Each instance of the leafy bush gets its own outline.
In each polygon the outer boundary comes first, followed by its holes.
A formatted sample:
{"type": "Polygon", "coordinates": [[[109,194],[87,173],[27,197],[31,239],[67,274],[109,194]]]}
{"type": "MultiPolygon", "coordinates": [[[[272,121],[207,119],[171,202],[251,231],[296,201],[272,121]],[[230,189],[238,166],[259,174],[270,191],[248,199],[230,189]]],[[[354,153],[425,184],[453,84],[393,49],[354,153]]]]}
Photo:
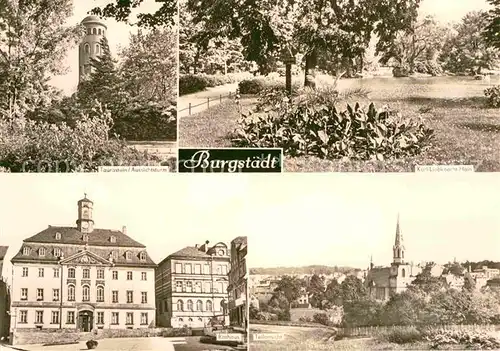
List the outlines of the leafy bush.
{"type": "Polygon", "coordinates": [[[492,87],[485,90],[484,93],[488,100],[488,104],[490,107],[499,108],[500,106],[500,85],[497,85],[492,87]]]}
{"type": "MultiPolygon", "coordinates": [[[[239,92],[242,94],[250,94],[254,95],[261,94],[265,94],[271,91],[282,91],[284,92],[286,88],[285,84],[285,80],[279,77],[268,76],[244,80],[239,83],[239,92]]],[[[295,82],[292,82],[292,91],[297,92],[299,85],[296,80],[295,82]]]]}
{"type": "Polygon", "coordinates": [[[423,337],[419,330],[414,327],[409,327],[405,328],[398,328],[388,331],[381,336],[386,340],[392,343],[403,344],[412,343],[420,341],[424,338],[423,337]]]}
{"type": "Polygon", "coordinates": [[[270,147],[283,148],[285,154],[290,156],[313,155],[327,159],[338,159],[343,158],[363,160],[374,159],[382,160],[398,158],[419,154],[429,146],[434,132],[425,126],[423,122],[402,117],[398,114],[391,113],[388,109],[376,110],[372,103],[366,112],[357,103],[353,108],[348,104],[345,110],[339,112],[333,102],[321,105],[311,105],[305,100],[291,103],[285,99],[279,106],[275,106],[263,114],[254,116],[251,110],[248,115],[241,113],[242,117],[238,123],[239,127],[235,132],[234,145],[241,147],[256,147],[261,148],[270,147]]]}
{"type": "Polygon", "coordinates": [[[29,120],[22,120],[0,121],[0,166],[12,172],[73,172],[96,171],[98,166],[139,165],[158,164],[159,159],[155,156],[140,152],[126,145],[125,141],[108,137],[111,123],[109,113],[102,110],[98,116],[85,116],[75,124],[73,128],[64,123],[57,125],[44,122],[29,120]]]}
{"type": "Polygon", "coordinates": [[[94,349],[98,346],[98,342],[94,340],[90,340],[86,342],[86,345],[88,349],[94,349]]]}
{"type": "Polygon", "coordinates": [[[459,344],[464,345],[466,349],[481,350],[491,350],[500,348],[500,340],[492,335],[484,332],[476,331],[457,330],[427,329],[424,335],[426,340],[431,342],[431,349],[437,349],[444,345],[455,344],[459,344]]]}
{"type": "Polygon", "coordinates": [[[262,92],[266,87],[266,83],[264,79],[262,78],[256,78],[254,79],[244,80],[239,83],[239,92],[242,94],[258,94],[262,92]]]}
{"type": "Polygon", "coordinates": [[[331,325],[331,323],[326,313],[315,313],[313,317],[313,321],[320,324],[327,326],[331,325]]]}
{"type": "Polygon", "coordinates": [[[408,77],[410,73],[410,71],[409,67],[405,64],[400,66],[394,67],[392,72],[394,77],[408,77]]]}
{"type": "Polygon", "coordinates": [[[189,74],[187,75],[181,75],[179,78],[179,95],[183,95],[197,92],[205,90],[208,86],[208,81],[204,76],[198,75],[189,74]]]}
{"type": "Polygon", "coordinates": [[[177,115],[176,104],[172,103],[168,108],[152,102],[132,107],[124,113],[120,113],[120,116],[114,122],[112,132],[116,133],[121,137],[127,140],[141,141],[146,140],[151,141],[176,140],[177,134],[177,115]]]}

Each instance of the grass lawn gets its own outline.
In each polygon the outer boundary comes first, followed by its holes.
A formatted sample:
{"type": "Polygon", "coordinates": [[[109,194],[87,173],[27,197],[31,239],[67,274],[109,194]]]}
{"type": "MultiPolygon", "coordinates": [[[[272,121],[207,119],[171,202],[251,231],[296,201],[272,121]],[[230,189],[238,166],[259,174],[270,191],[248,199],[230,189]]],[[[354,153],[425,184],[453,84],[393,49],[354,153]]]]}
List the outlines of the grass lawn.
{"type": "MultiPolygon", "coordinates": [[[[431,148],[426,152],[416,157],[387,161],[355,161],[325,160],[314,157],[301,157],[293,158],[285,157],[284,164],[285,171],[292,172],[413,172],[416,165],[474,165],[476,171],[500,171],[500,109],[485,109],[484,89],[495,83],[476,82],[469,78],[447,77],[435,77],[433,78],[372,78],[357,80],[341,80],[340,89],[362,86],[370,91],[369,99],[360,100],[361,105],[367,105],[371,100],[377,108],[387,104],[391,109],[400,111],[404,116],[419,117],[423,118],[428,126],[435,130],[435,137],[431,148]]],[[[180,147],[231,147],[231,133],[235,130],[239,116],[238,107],[233,100],[227,100],[220,104],[194,116],[181,118],[179,124],[179,133],[180,147]]],[[[257,102],[256,97],[251,96],[241,98],[242,110],[248,109],[257,102]]]]}

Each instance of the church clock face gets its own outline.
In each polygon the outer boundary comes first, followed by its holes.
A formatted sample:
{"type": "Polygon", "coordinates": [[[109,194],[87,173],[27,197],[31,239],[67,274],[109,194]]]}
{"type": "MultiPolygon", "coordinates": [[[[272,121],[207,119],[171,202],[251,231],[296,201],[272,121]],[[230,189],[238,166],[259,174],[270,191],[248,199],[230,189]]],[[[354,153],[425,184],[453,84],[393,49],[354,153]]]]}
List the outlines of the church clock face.
{"type": "Polygon", "coordinates": [[[218,255],[221,256],[225,255],[224,254],[224,249],[223,251],[222,249],[218,251],[218,255]]]}
{"type": "Polygon", "coordinates": [[[87,229],[89,225],[88,222],[82,222],[82,228],[87,229]]]}

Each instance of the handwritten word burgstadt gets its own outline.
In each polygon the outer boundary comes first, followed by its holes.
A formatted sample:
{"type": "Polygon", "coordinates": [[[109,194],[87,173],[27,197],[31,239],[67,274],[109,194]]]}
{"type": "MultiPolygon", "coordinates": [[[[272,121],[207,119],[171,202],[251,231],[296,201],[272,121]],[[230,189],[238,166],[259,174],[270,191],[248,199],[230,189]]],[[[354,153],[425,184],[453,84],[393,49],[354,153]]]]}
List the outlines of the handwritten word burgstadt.
{"type": "Polygon", "coordinates": [[[268,169],[277,168],[280,164],[279,158],[273,157],[269,154],[267,156],[259,157],[247,157],[246,160],[220,160],[210,159],[210,153],[208,149],[195,152],[190,159],[183,162],[184,167],[190,169],[195,169],[200,168],[206,170],[213,170],[218,169],[222,171],[226,167],[228,168],[228,172],[233,173],[237,172],[244,168],[249,169],[268,169]]]}

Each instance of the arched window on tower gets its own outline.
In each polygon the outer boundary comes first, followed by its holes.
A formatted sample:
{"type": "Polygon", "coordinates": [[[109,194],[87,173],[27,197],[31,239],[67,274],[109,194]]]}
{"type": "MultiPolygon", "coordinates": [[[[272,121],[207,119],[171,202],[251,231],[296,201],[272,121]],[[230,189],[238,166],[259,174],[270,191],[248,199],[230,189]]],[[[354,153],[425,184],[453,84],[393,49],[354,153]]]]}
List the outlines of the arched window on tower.
{"type": "Polygon", "coordinates": [[[90,35],[91,33],[91,28],[87,28],[86,31],[87,35],[90,35]]]}
{"type": "Polygon", "coordinates": [[[95,47],[95,52],[98,56],[101,52],[101,49],[100,44],[96,44],[95,47]]]}
{"type": "Polygon", "coordinates": [[[101,35],[102,35],[102,30],[100,29],[98,29],[98,34],[101,35]]]}
{"type": "Polygon", "coordinates": [[[90,54],[90,45],[87,43],[85,43],[84,46],[84,51],[86,54],[90,54]]]}
{"type": "Polygon", "coordinates": [[[405,278],[406,274],[405,269],[402,269],[402,278],[405,278]]]}
{"type": "Polygon", "coordinates": [[[92,28],[92,34],[95,35],[97,34],[97,29],[96,28],[92,28]]]}

